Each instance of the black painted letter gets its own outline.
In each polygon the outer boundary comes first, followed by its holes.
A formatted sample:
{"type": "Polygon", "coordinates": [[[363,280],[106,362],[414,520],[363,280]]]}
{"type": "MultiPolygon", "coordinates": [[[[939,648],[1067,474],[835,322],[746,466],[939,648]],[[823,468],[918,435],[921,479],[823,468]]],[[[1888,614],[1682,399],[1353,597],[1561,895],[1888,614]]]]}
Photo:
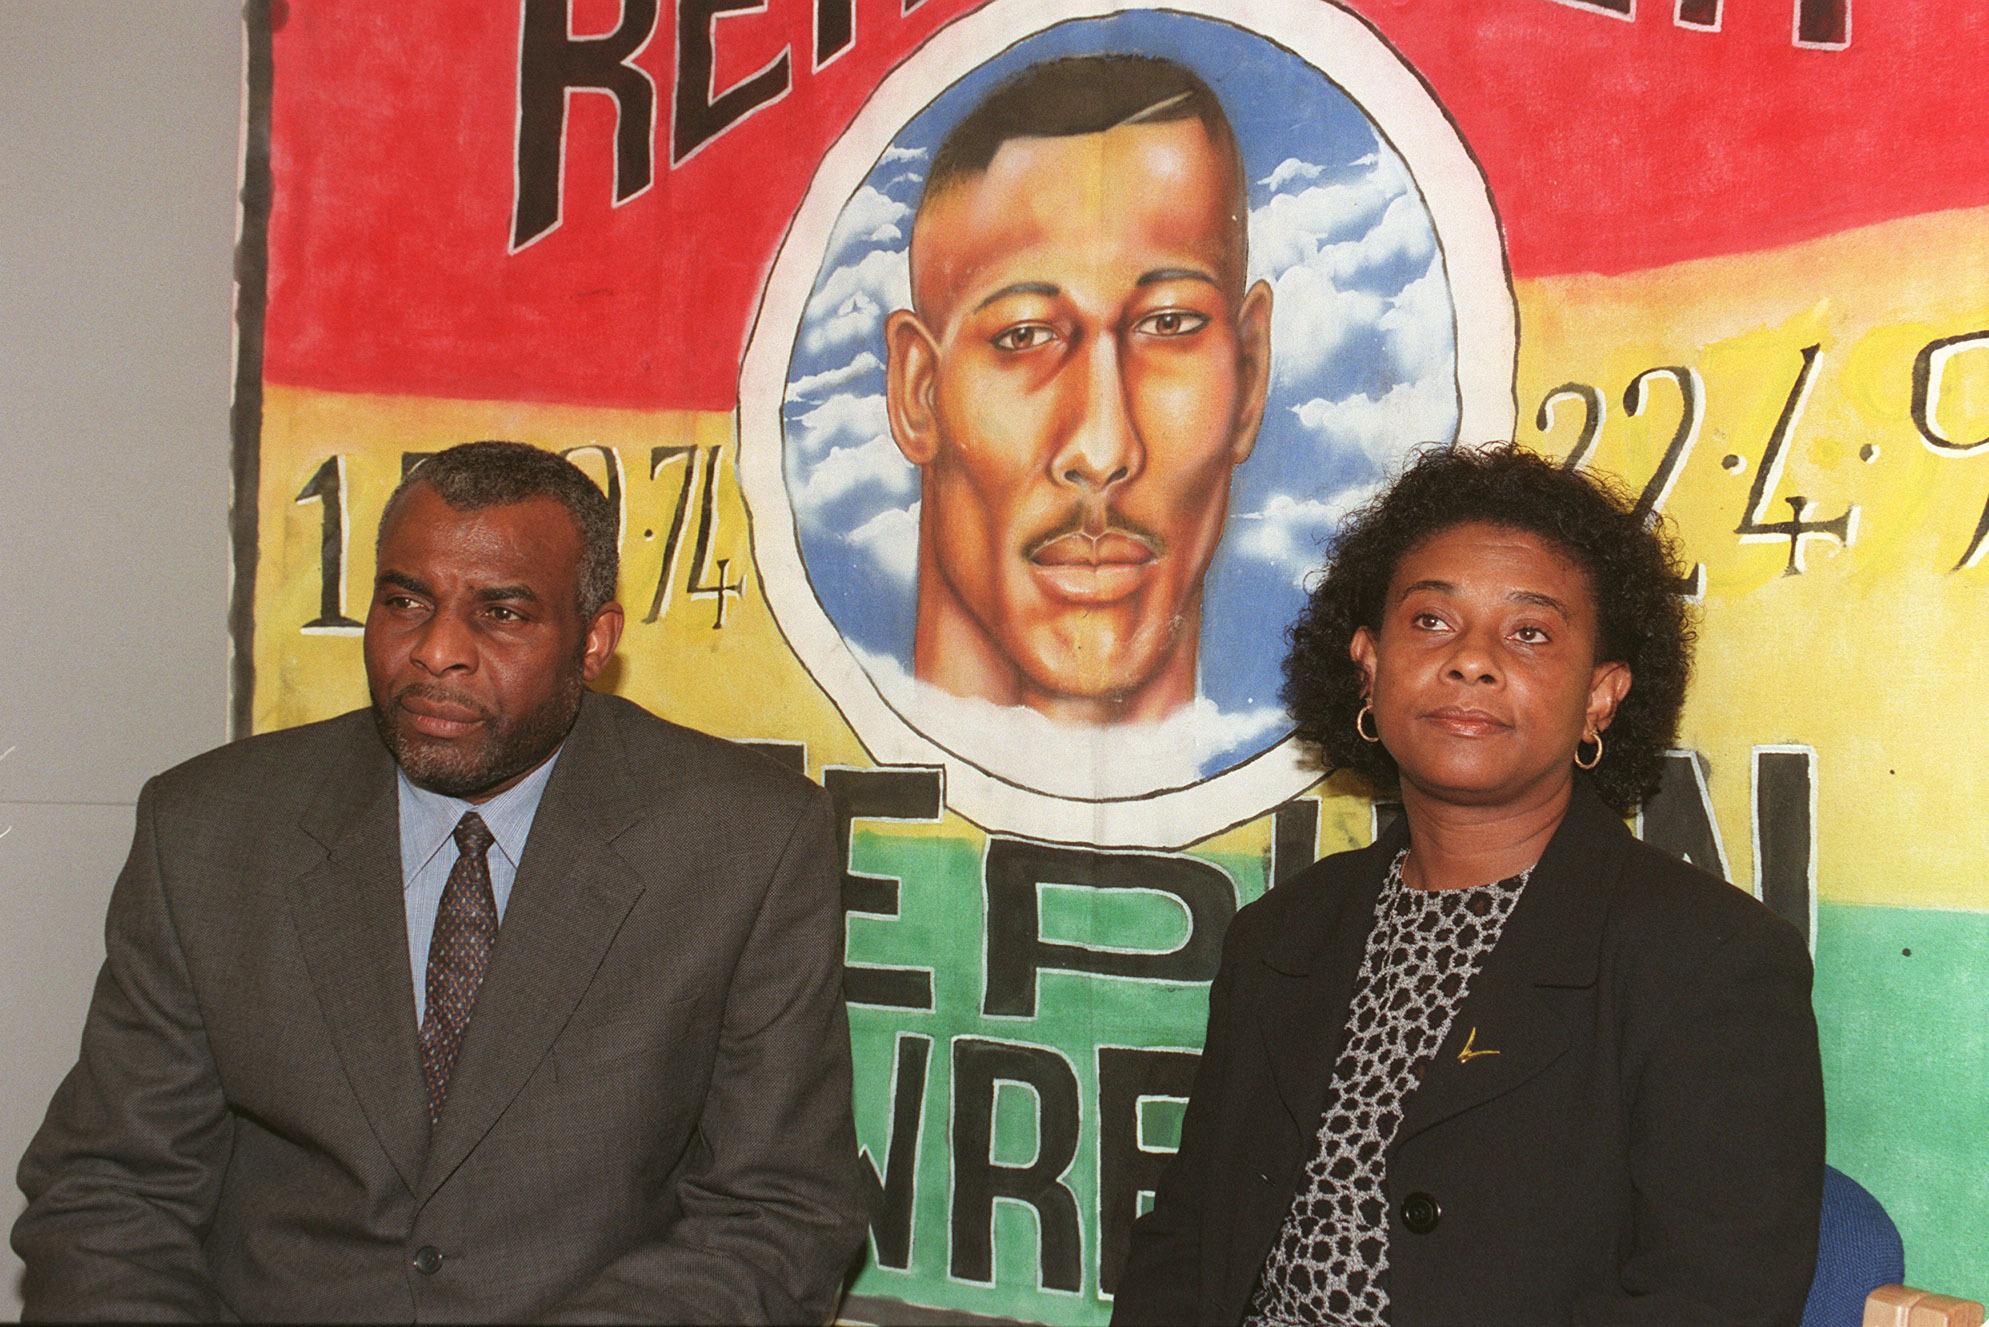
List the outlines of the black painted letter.
{"type": "Polygon", "coordinates": [[[1796,37],[1798,44],[1837,48],[1848,46],[1850,39],[1850,0],[1797,0],[1796,37]]]}
{"type": "Polygon", "coordinates": [[[813,60],[814,68],[819,70],[851,47],[855,37],[855,0],[815,0],[815,47],[813,60]]]}
{"type": "Polygon", "coordinates": [[[566,100],[569,89],[596,90],[614,97],[617,109],[614,202],[622,203],[647,189],[652,181],[655,122],[655,88],[646,74],[626,62],[650,39],[658,20],[658,0],[622,0],[621,24],[604,36],[578,38],[569,37],[569,0],[523,0],[518,97],[514,214],[511,247],[519,250],[558,226],[561,218],[563,143],[566,130],[566,100]]]}
{"type": "Polygon", "coordinates": [[[1972,452],[1989,445],[1989,432],[1973,440],[1957,440],[1942,432],[1936,419],[1947,364],[1953,356],[1970,351],[1989,354],[1989,329],[1933,340],[1918,352],[1912,370],[1912,418],[1916,428],[1927,444],[1936,450],[1957,453],[1972,452]]]}
{"type": "Polygon", "coordinates": [[[963,1037],[953,1047],[952,1153],[955,1177],[951,1223],[951,1272],[957,1278],[989,1284],[994,1278],[993,1224],[996,1198],[1009,1198],[1034,1208],[1040,1235],[1038,1251],[1040,1285],[1047,1289],[1077,1292],[1081,1279],[1081,1234],[1076,1197],[1061,1178],[1075,1157],[1080,1127],[1078,1088],[1073,1068],[1054,1051],[1044,1048],[963,1037]],[[1025,1166],[999,1164],[993,1160],[995,1093],[1002,1081],[1031,1089],[1037,1103],[1035,1158],[1025,1166]]]}
{"type": "Polygon", "coordinates": [[[1104,975],[1187,981],[1211,981],[1219,965],[1222,938],[1236,910],[1236,887],[1227,873],[1212,864],[1184,856],[1068,847],[990,836],[985,867],[987,914],[985,1014],[1034,1017],[1037,1009],[1037,972],[1049,969],[1104,975]],[[1038,887],[1044,883],[1096,889],[1142,889],[1172,895],[1186,908],[1190,922],[1188,938],[1177,948],[1169,951],[1124,951],[1042,940],[1038,887]]]}
{"type": "Polygon", "coordinates": [[[1142,1100],[1167,1097],[1185,1102],[1189,1097],[1199,1056],[1185,1051],[1101,1047],[1098,1052],[1099,1088],[1100,1206],[1099,1264],[1101,1290],[1115,1294],[1128,1250],[1132,1226],[1139,1214],[1140,1194],[1154,1191],[1174,1149],[1144,1146],[1140,1136],[1140,1109],[1142,1100]]]}
{"type": "MultiPolygon", "coordinates": [[[[835,804],[844,919],[852,913],[884,917],[897,916],[901,881],[894,878],[855,873],[849,869],[853,819],[935,822],[941,818],[942,776],[938,770],[917,768],[859,769],[825,768],[822,779],[835,804]]],[[[932,973],[918,969],[846,964],[844,984],[846,1000],[859,1004],[926,1010],[933,1008],[932,973]]]]}
{"type": "Polygon", "coordinates": [[[1815,941],[1811,928],[1812,893],[1814,888],[1815,826],[1813,815],[1814,781],[1814,752],[1806,748],[1756,747],[1754,754],[1754,807],[1757,859],[1755,867],[1761,900],[1800,931],[1813,949],[1815,941]]]}
{"type": "Polygon", "coordinates": [[[1696,751],[1667,751],[1659,789],[1643,803],[1641,838],[1713,875],[1729,878],[1729,868],[1720,841],[1704,773],[1704,760],[1696,751]]]}
{"type": "Polygon", "coordinates": [[[1301,797],[1278,807],[1274,815],[1271,857],[1266,874],[1269,887],[1276,888],[1320,858],[1317,846],[1321,802],[1311,797],[1301,797]]]}
{"type": "Polygon", "coordinates": [[[766,9],[767,0],[679,0],[677,19],[677,51],[672,138],[672,163],[684,162],[700,148],[761,106],[784,94],[790,85],[790,59],[786,50],[764,68],[722,94],[714,87],[714,28],[717,18],[732,12],[756,12],[766,9]]]}
{"type": "Polygon", "coordinates": [[[892,1129],[882,1176],[868,1151],[860,1152],[864,1175],[871,1189],[872,1232],[878,1265],[900,1270],[910,1267],[917,1162],[932,1038],[915,1033],[899,1032],[893,1087],[892,1129]]]}

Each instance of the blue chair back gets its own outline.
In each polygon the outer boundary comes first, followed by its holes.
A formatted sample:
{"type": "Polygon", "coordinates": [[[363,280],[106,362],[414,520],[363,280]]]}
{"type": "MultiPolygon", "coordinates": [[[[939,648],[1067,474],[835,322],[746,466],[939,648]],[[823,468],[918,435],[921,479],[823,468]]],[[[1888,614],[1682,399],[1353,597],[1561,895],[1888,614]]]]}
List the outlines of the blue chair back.
{"type": "Polygon", "coordinates": [[[1800,1327],[1861,1327],[1865,1300],[1872,1290],[1884,1285],[1904,1283],[1905,1273],[1903,1244],[1896,1226],[1879,1202],[1858,1183],[1836,1169],[1826,1166],[1817,1266],[1800,1327]]]}

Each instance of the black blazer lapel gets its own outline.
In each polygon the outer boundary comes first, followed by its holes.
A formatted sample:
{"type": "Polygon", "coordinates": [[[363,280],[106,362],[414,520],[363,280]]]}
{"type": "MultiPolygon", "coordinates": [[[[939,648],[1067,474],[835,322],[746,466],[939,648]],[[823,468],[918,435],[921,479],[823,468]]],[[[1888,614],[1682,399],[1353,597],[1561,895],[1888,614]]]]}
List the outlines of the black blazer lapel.
{"type": "Polygon", "coordinates": [[[499,1118],[549,1050],[591,982],[617,931],[645,887],[642,874],[613,850],[613,843],[642,813],[609,713],[588,697],[565,744],[532,825],[488,971],[479,993],[416,1189],[424,1202],[456,1169],[499,1118]]]}
{"type": "Polygon", "coordinates": [[[354,722],[351,759],[327,780],[320,796],[302,820],[303,829],[328,849],[327,857],[285,884],[307,969],[340,1061],[374,1133],[408,1189],[417,1183],[428,1134],[409,961],[399,841],[397,785],[392,760],[367,723],[354,722]]]}
{"type": "Polygon", "coordinates": [[[1244,1115],[1224,1123],[1235,1132],[1256,1175],[1219,1199],[1230,1204],[1231,1237],[1222,1258],[1222,1285],[1204,1305],[1205,1317],[1233,1319],[1241,1315],[1261,1266],[1289,1207],[1300,1168],[1310,1159],[1345,1028],[1346,1017],[1387,867],[1407,838],[1399,820],[1377,843],[1358,853],[1330,859],[1279,889],[1307,891],[1257,952],[1255,1035],[1275,1091],[1238,1103],[1244,1115]]]}
{"type": "Polygon", "coordinates": [[[1534,871],[1497,944],[1474,979],[1417,1091],[1409,1098],[1391,1150],[1434,1125],[1512,1090],[1541,1072],[1567,1050],[1572,1034],[1569,1019],[1580,1016],[1586,1005],[1569,994],[1595,985],[1603,929],[1628,830],[1579,779],[1568,811],[1534,871]]]}
{"type": "Polygon", "coordinates": [[[1257,1010],[1259,1034],[1290,1123],[1306,1139],[1316,1131],[1344,1030],[1347,1013],[1388,865],[1406,841],[1406,829],[1399,822],[1374,845],[1326,868],[1332,873],[1314,885],[1320,899],[1265,948],[1261,960],[1265,968],[1265,997],[1257,1010]]]}

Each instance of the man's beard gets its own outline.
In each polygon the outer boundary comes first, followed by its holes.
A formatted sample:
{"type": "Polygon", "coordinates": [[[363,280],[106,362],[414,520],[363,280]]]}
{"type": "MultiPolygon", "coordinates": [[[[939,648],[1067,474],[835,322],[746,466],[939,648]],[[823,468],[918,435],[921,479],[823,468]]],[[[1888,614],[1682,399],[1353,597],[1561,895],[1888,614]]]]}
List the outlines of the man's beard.
{"type": "Polygon", "coordinates": [[[377,695],[372,698],[372,716],[382,741],[411,782],[424,789],[450,797],[469,798],[505,783],[541,763],[563,740],[576,718],[584,685],[577,668],[561,678],[559,689],[537,708],[507,720],[441,686],[413,682],[401,688],[385,703],[377,695]],[[472,709],[483,725],[475,742],[450,743],[401,730],[399,701],[408,695],[472,709]]]}

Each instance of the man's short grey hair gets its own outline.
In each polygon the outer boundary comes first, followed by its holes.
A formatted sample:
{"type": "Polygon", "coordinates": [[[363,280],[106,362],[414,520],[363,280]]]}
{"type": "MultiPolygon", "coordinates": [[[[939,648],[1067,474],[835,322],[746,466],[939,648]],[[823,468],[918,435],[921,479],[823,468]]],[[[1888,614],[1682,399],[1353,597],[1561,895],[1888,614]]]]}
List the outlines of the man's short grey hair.
{"type": "Polygon", "coordinates": [[[618,518],[603,492],[584,472],[563,457],[536,447],[511,441],[485,440],[456,445],[422,462],[405,476],[384,507],[379,527],[382,535],[413,487],[430,486],[450,507],[467,512],[549,496],[568,510],[581,537],[578,607],[587,620],[615,596],[618,574],[618,518]]]}

